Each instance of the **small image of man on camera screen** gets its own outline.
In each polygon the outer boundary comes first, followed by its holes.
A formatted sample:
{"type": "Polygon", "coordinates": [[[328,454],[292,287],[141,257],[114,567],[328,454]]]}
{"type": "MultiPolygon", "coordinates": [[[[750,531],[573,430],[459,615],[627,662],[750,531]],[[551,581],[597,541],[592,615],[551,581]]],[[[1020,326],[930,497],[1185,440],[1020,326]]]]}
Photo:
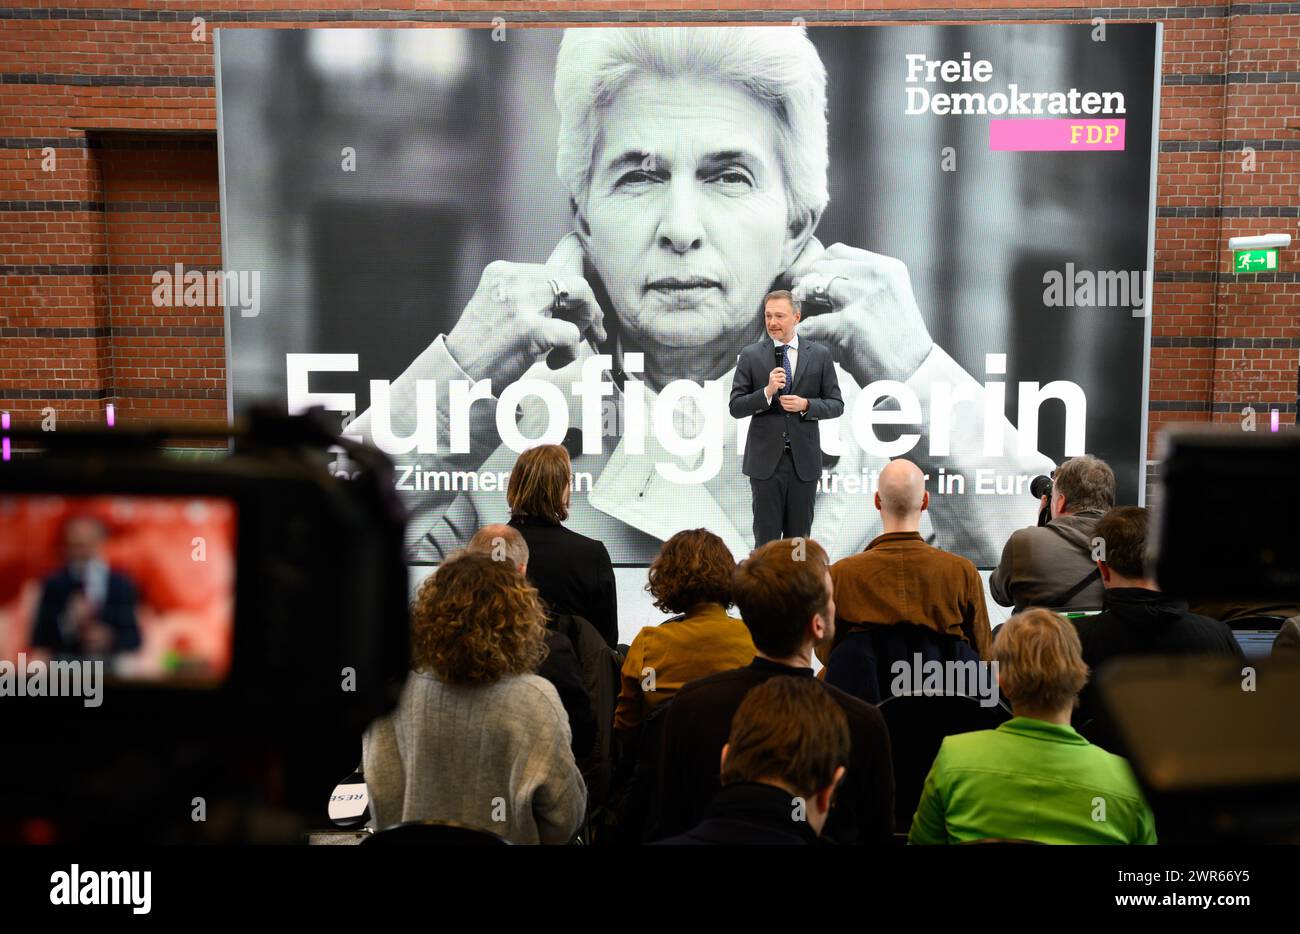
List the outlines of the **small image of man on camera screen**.
{"type": "Polygon", "coordinates": [[[103,548],[109,534],[100,520],[87,516],[78,516],[67,520],[62,535],[64,564],[44,580],[31,642],[32,648],[48,651],[52,656],[105,657],[135,650],[142,644],[136,613],[138,599],[136,586],[129,577],[110,568],[103,556],[103,548]]]}

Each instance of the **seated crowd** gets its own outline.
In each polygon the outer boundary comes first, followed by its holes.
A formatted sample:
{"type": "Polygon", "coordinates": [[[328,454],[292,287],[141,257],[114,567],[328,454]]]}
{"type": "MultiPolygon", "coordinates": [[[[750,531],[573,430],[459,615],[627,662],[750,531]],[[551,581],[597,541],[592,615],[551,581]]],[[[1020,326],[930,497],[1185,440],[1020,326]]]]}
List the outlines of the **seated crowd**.
{"type": "MultiPolygon", "coordinates": [[[[701,528],[670,537],[649,569],[646,590],[668,619],[618,648],[613,566],[604,545],[565,529],[572,467],[562,445],[543,445],[522,454],[509,482],[510,524],[486,526],[421,585],[412,607],[412,669],[396,710],[372,724],[363,740],[363,769],[375,829],[410,821],[442,821],[475,828],[514,843],[655,842],[668,844],[962,842],[1156,843],[1157,827],[1132,771],[1104,734],[1088,729],[1100,710],[1091,675],[1119,657],[1205,653],[1241,657],[1229,626],[1160,591],[1146,566],[1148,512],[1115,504],[1115,474],[1095,457],[1076,457],[1055,470],[1041,525],[1014,532],[990,581],[990,593],[1015,613],[992,633],[979,572],[970,561],[925,543],[918,531],[929,500],[920,469],[900,458],[881,471],[875,500],[884,531],[860,553],[835,562],[810,538],[763,543],[738,565],[721,538],[701,528]],[[927,751],[909,796],[895,797],[898,720],[881,713],[901,700],[888,679],[902,659],[991,664],[1001,701],[982,713],[989,728],[943,733],[927,751]],[[1052,610],[1102,610],[1070,620],[1052,610]]],[[[1274,651],[1292,641],[1285,627],[1274,651]]]]}

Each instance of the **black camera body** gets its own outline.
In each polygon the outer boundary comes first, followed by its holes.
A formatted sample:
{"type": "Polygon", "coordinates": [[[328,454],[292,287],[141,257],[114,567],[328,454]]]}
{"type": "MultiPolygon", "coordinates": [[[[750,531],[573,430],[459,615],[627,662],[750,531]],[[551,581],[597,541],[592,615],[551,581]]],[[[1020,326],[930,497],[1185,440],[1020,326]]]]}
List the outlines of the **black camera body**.
{"type": "Polygon", "coordinates": [[[1154,503],[1151,550],[1161,588],[1194,599],[1293,599],[1300,595],[1300,506],[1290,491],[1300,473],[1300,433],[1244,432],[1227,427],[1211,428],[1190,427],[1166,432],[1162,437],[1160,494],[1154,503]]]}
{"type": "Polygon", "coordinates": [[[0,701],[9,749],[22,751],[0,781],[9,787],[0,797],[0,838],[25,818],[42,817],[87,836],[130,828],[146,839],[284,839],[285,815],[311,820],[335,780],[359,762],[361,733],[373,719],[393,709],[409,668],[408,574],[403,555],[404,511],[394,491],[392,464],[380,451],[335,437],[317,412],[296,417],[256,412],[245,430],[233,432],[228,453],[190,459],[166,453],[158,445],[178,435],[193,439],[194,430],[16,433],[17,440],[39,440],[45,453],[15,458],[0,469],[0,502],[28,497],[201,498],[230,504],[235,512],[234,608],[227,669],[215,682],[105,676],[101,703],[90,708],[78,697],[4,697],[0,701]],[[226,815],[224,828],[216,835],[193,816],[195,798],[226,815]],[[356,469],[343,480],[329,472],[330,447],[342,446],[356,469]],[[277,814],[279,831],[248,824],[257,813],[277,814]]]}

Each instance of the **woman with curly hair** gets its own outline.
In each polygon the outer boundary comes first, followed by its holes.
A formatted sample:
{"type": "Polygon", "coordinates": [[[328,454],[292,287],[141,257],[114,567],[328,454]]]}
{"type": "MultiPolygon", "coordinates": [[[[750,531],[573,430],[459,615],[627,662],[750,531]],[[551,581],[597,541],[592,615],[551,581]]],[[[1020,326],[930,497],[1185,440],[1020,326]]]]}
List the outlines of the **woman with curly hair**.
{"type": "Polygon", "coordinates": [[[698,678],[748,665],[755,657],[755,648],[744,622],[726,613],[732,603],[732,576],[737,563],[720,537],[701,528],[679,532],[666,541],[649,568],[647,589],[660,611],[680,614],[656,627],[643,628],[632,642],[622,669],[622,685],[615,716],[615,728],[628,731],[638,727],[654,707],[669,699],[683,685],[698,678]]]}
{"type": "Polygon", "coordinates": [[[490,831],[514,843],[568,843],[580,826],[586,807],[586,788],[573,756],[567,715],[552,684],[532,673],[544,654],[545,617],[537,593],[512,564],[464,553],[449,560],[422,584],[412,605],[412,668],[395,712],[372,723],[363,740],[364,773],[375,827],[415,820],[452,821],[490,831]]]}

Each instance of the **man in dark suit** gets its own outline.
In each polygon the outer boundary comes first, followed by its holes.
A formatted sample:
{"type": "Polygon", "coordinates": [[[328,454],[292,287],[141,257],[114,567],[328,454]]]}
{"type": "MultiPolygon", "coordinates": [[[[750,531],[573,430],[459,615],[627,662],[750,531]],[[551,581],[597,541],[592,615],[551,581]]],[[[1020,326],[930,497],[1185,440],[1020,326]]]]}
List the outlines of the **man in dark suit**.
{"type": "Polygon", "coordinates": [[[141,639],[136,617],[137,591],[129,577],[109,569],[101,554],[106,532],[100,521],[90,517],[76,517],[68,521],[64,529],[65,565],[45,580],[32,639],[32,647],[49,650],[53,655],[104,656],[139,649],[141,639]]]}
{"type": "Polygon", "coordinates": [[[845,409],[829,348],[798,339],[796,329],[801,317],[800,305],[788,290],[769,292],[764,301],[764,318],[768,336],[748,346],[739,355],[730,398],[730,414],[735,418],[753,417],[746,438],[742,470],[751,482],[755,547],[783,537],[808,537],[812,528],[817,481],[823,469],[818,421],[839,417],[845,409]]]}

